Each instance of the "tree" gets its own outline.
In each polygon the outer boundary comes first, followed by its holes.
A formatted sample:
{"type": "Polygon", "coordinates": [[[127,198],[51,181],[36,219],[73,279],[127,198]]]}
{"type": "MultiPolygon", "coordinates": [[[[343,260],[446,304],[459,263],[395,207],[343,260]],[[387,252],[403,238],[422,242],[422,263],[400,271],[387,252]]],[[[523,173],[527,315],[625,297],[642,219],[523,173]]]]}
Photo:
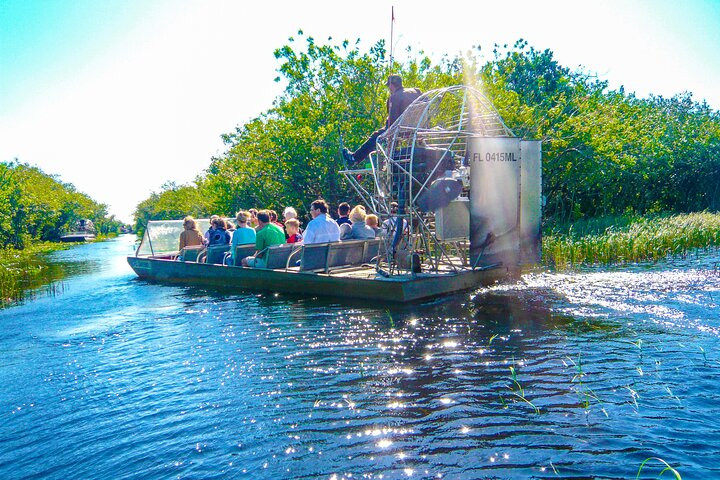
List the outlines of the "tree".
{"type": "MultiPolygon", "coordinates": [[[[464,83],[479,88],[491,100],[509,128],[518,136],[543,141],[543,192],[547,199],[545,217],[552,221],[569,221],[590,216],[717,209],[720,202],[720,114],[685,94],[666,99],[659,97],[639,99],[621,89],[609,91],[608,84],[582,69],[572,70],[557,63],[551,50],[536,50],[521,39],[510,48],[495,46],[492,59],[480,63],[478,50],[463,57],[444,57],[435,64],[420,52],[403,64],[387,65],[384,44],[381,40],[362,52],[359,41],[321,44],[299,32],[298,37],[274,52],[280,63],[278,81],[286,81],[285,91],[264,114],[222,136],[228,151],[212,159],[210,166],[195,182],[193,196],[202,191],[207,211],[231,213],[249,207],[281,209],[290,205],[303,212],[311,201],[322,196],[332,205],[344,201],[358,201],[338,173],[343,166],[339,153],[340,145],[356,146],[385,122],[385,79],[390,71],[402,75],[406,85],[419,87],[424,91],[464,83]]],[[[154,195],[137,207],[139,218],[190,212],[189,205],[171,189],[154,195]]]]}
{"type": "Polygon", "coordinates": [[[150,197],[137,205],[134,214],[136,231],[143,232],[148,221],[152,220],[181,219],[189,215],[199,218],[208,217],[211,210],[210,202],[207,200],[208,196],[199,188],[195,185],[177,185],[171,181],[161,186],[161,193],[152,193],[150,197]]]}
{"type": "Polygon", "coordinates": [[[107,216],[107,207],[92,200],[89,196],[77,191],[73,185],[61,181],[56,177],[45,173],[38,168],[16,161],[0,163],[0,237],[5,245],[21,249],[34,240],[53,241],[58,240],[63,233],[73,228],[79,219],[90,219],[94,224],[104,225],[107,231],[116,230],[120,223],[107,216]]]}

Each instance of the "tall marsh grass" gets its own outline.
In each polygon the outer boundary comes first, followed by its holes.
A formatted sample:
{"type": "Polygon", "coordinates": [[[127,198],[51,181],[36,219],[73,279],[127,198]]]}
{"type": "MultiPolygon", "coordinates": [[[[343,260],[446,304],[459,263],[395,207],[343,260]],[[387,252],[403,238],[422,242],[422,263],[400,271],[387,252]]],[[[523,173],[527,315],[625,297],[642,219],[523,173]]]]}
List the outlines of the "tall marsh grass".
{"type": "Polygon", "coordinates": [[[10,248],[0,248],[0,308],[4,307],[23,299],[26,291],[43,285],[48,279],[47,265],[44,260],[44,255],[51,251],[67,248],[67,245],[56,243],[47,242],[34,245],[23,250],[17,250],[10,248]]]}
{"type": "Polygon", "coordinates": [[[646,261],[656,261],[672,256],[685,256],[693,250],[720,246],[720,214],[701,212],[671,216],[603,218],[579,222],[570,225],[549,227],[543,236],[542,247],[543,263],[561,270],[582,265],[604,265],[632,263],[646,261]]]}

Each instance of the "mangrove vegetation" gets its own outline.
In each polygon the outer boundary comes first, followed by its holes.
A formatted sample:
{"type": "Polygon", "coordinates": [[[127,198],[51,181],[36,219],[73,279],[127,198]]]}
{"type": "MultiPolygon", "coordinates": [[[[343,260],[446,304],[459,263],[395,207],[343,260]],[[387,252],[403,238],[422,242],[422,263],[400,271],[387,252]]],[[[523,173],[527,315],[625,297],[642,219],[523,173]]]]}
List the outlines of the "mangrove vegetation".
{"type": "Polygon", "coordinates": [[[0,162],[0,241],[4,248],[21,249],[36,242],[47,241],[57,241],[65,233],[73,229],[77,221],[83,219],[90,219],[99,233],[116,232],[122,223],[108,215],[107,206],[95,201],[87,195],[80,192],[71,184],[60,181],[56,176],[46,174],[41,169],[21,163],[16,160],[12,162],[0,162]]]}
{"type": "Polygon", "coordinates": [[[106,205],[98,203],[84,193],[78,192],[72,184],[62,182],[55,176],[44,173],[41,169],[16,161],[0,163],[0,269],[0,307],[21,299],[25,292],[62,277],[63,273],[58,267],[48,266],[43,257],[50,251],[64,248],[58,241],[63,234],[73,229],[79,220],[88,219],[93,222],[98,234],[115,234],[122,223],[108,214],[106,205]]]}

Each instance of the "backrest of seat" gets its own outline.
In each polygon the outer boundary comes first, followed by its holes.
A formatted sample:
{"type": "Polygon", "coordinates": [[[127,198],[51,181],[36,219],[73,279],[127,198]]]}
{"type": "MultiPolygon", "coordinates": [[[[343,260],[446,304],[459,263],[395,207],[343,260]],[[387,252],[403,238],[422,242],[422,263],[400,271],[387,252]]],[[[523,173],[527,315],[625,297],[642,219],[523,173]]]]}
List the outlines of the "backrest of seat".
{"type": "Polygon", "coordinates": [[[327,265],[329,268],[333,267],[351,265],[357,265],[363,263],[363,254],[366,242],[363,240],[351,240],[335,244],[331,244],[328,254],[327,265]]]}
{"type": "Polygon", "coordinates": [[[364,246],[364,250],[362,259],[361,263],[374,263],[380,253],[380,247],[383,242],[382,239],[377,238],[365,241],[364,246]]]}
{"type": "Polygon", "coordinates": [[[285,244],[268,247],[265,252],[266,268],[271,269],[285,269],[287,265],[288,259],[295,246],[294,244],[285,244]]]}
{"type": "Polygon", "coordinates": [[[236,246],[235,253],[235,259],[234,266],[241,266],[241,260],[246,257],[253,255],[255,251],[256,246],[254,242],[249,244],[241,244],[236,246]]]}
{"type": "Polygon", "coordinates": [[[207,256],[206,263],[211,264],[223,264],[224,254],[230,250],[230,244],[224,245],[209,246],[207,249],[207,256]]]}
{"type": "Polygon", "coordinates": [[[197,262],[198,254],[204,249],[204,245],[196,245],[184,247],[181,251],[178,256],[178,260],[186,262],[197,262]]]}
{"type": "Polygon", "coordinates": [[[303,246],[301,261],[299,271],[312,270],[327,270],[327,259],[329,248],[331,244],[327,243],[320,244],[311,244],[303,246]]]}

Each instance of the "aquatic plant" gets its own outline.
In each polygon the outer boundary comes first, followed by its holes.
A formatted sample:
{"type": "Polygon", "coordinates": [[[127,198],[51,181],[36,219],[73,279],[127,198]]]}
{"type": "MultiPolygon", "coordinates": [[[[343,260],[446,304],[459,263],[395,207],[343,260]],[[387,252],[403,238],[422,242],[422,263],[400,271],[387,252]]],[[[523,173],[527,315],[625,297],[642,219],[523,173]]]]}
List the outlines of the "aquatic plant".
{"type": "Polygon", "coordinates": [[[41,242],[22,250],[7,248],[0,249],[0,308],[16,302],[22,300],[26,291],[40,286],[48,281],[48,273],[42,256],[53,250],[65,249],[68,245],[49,242],[41,242]]]}
{"type": "MultiPolygon", "coordinates": [[[[586,374],[583,370],[581,354],[578,354],[577,362],[569,357],[565,357],[575,368],[575,374],[571,380],[571,384],[577,384],[575,390],[581,400],[580,399],[580,404],[586,411],[590,409],[591,399],[593,399],[601,406],[601,410],[607,418],[609,416],[606,409],[602,405],[603,403],[597,395],[588,387],[584,381],[586,374]]],[[[564,362],[566,366],[568,364],[564,362]]]]}
{"type": "Polygon", "coordinates": [[[658,475],[659,479],[665,472],[670,471],[674,476],[678,480],[682,480],[680,473],[676,469],[671,466],[664,460],[658,457],[650,457],[645,459],[640,466],[637,474],[636,479],[639,479],[641,472],[648,461],[652,460],[656,460],[662,463],[665,467],[658,475]]]}
{"type": "Polygon", "coordinates": [[[585,265],[603,265],[632,263],[644,261],[658,261],[671,256],[685,256],[695,250],[720,246],[720,214],[705,212],[669,216],[605,218],[546,228],[542,244],[543,264],[560,269],[565,269],[585,265]]]}
{"type": "MultiPolygon", "coordinates": [[[[513,395],[526,403],[531,406],[534,410],[536,414],[540,414],[540,409],[529,400],[525,395],[525,390],[519,382],[517,378],[517,371],[515,367],[515,363],[513,360],[513,364],[509,368],[511,374],[511,378],[513,382],[512,386],[508,387],[511,391],[513,395]]],[[[501,395],[501,401],[506,409],[507,408],[504,400],[501,395]]]]}

